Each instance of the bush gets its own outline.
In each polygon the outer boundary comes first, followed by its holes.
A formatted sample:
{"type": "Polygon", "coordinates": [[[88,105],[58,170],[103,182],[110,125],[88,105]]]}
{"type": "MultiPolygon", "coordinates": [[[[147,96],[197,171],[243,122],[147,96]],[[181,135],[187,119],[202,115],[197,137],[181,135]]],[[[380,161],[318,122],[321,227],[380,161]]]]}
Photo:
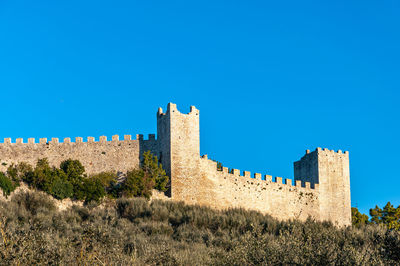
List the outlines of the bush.
{"type": "Polygon", "coordinates": [[[27,191],[29,192],[20,191],[19,193],[13,194],[12,199],[11,197],[11,202],[17,206],[16,212],[18,208],[29,213],[29,217],[34,216],[41,212],[50,213],[55,211],[56,207],[51,197],[42,192],[33,192],[27,191]]]}
{"type": "Polygon", "coordinates": [[[73,196],[73,187],[71,183],[64,179],[59,177],[60,176],[56,176],[52,181],[50,185],[49,186],[49,194],[50,194],[56,198],[59,199],[69,198],[73,196]]]}
{"type": "Polygon", "coordinates": [[[84,175],[85,170],[83,165],[81,164],[79,160],[75,160],[70,159],[63,161],[60,165],[60,169],[66,174],[68,182],[70,182],[73,187],[73,197],[76,199],[80,200],[84,200],[86,197],[85,193],[86,193],[84,186],[84,181],[86,177],[85,173],[84,175]]]}
{"type": "Polygon", "coordinates": [[[151,216],[152,212],[152,211],[148,202],[148,201],[142,198],[132,199],[122,198],[117,200],[116,205],[117,212],[120,217],[130,219],[128,220],[133,221],[137,219],[135,218],[142,218],[151,216]]]}
{"type": "Polygon", "coordinates": [[[19,164],[15,167],[13,166],[8,168],[8,173],[16,178],[21,179],[25,181],[31,186],[37,189],[44,191],[58,199],[62,199],[74,196],[73,195],[73,186],[69,180],[67,174],[62,170],[54,167],[50,167],[49,163],[47,159],[39,159],[34,169],[26,164],[19,164]]]}
{"type": "Polygon", "coordinates": [[[358,209],[354,207],[351,208],[352,218],[352,225],[357,227],[359,228],[363,226],[364,226],[369,223],[368,219],[370,218],[367,215],[360,213],[358,209]]]}
{"type": "Polygon", "coordinates": [[[0,178],[1,185],[4,187],[3,192],[7,195],[16,188],[12,180],[15,180],[15,183],[22,179],[32,187],[45,192],[53,196],[58,199],[73,198],[87,202],[94,201],[98,202],[106,194],[105,189],[110,186],[116,179],[116,175],[109,173],[102,173],[88,179],[84,173],[85,169],[79,161],[70,159],[62,162],[59,168],[51,167],[47,159],[43,158],[38,160],[35,168],[32,168],[30,165],[23,163],[16,165],[12,165],[7,169],[7,173],[12,179],[7,178],[4,174],[0,178]]]}
{"type": "Polygon", "coordinates": [[[105,188],[109,188],[113,186],[116,182],[117,181],[117,177],[116,173],[112,172],[102,172],[91,176],[91,178],[94,178],[99,180],[105,188]]]}
{"type": "Polygon", "coordinates": [[[47,158],[43,158],[45,159],[39,159],[33,172],[32,181],[31,183],[33,187],[44,191],[49,192],[49,186],[52,180],[53,173],[52,169],[49,165],[47,158]]]}
{"type": "Polygon", "coordinates": [[[7,176],[11,178],[14,182],[20,182],[24,180],[27,177],[31,176],[31,175],[33,171],[32,166],[26,163],[22,162],[16,165],[13,164],[8,167],[7,172],[7,176]]]}
{"type": "Polygon", "coordinates": [[[154,179],[154,184],[155,182],[154,188],[160,191],[164,191],[164,193],[167,189],[167,185],[169,181],[169,179],[165,171],[162,167],[162,165],[158,162],[158,158],[149,151],[147,151],[143,153],[143,159],[141,163],[141,170],[143,170],[145,174],[149,176],[150,178],[154,179]]]}
{"type": "Polygon", "coordinates": [[[118,177],[116,173],[114,172],[100,172],[102,173],[96,174],[91,176],[91,178],[98,179],[99,181],[105,189],[106,193],[112,198],[117,198],[119,195],[119,185],[117,182],[118,177]]]}
{"type": "Polygon", "coordinates": [[[301,222],[296,220],[286,221],[279,221],[257,212],[238,209],[219,211],[204,207],[186,205],[182,203],[159,201],[149,201],[143,198],[120,199],[103,207],[75,206],[64,211],[57,211],[50,197],[41,192],[13,194],[9,202],[0,202],[0,256],[2,265],[29,265],[33,264],[78,265],[98,264],[117,265],[281,265],[397,265],[400,258],[400,232],[377,225],[367,225],[361,228],[337,228],[331,224],[311,221],[301,222]]]}
{"type": "Polygon", "coordinates": [[[60,165],[60,169],[64,171],[65,174],[67,174],[69,180],[73,180],[76,179],[78,180],[82,178],[84,174],[85,170],[84,166],[81,164],[79,160],[75,160],[70,159],[63,161],[60,165]]]}
{"type": "Polygon", "coordinates": [[[123,196],[128,197],[144,197],[148,199],[152,196],[152,190],[155,184],[155,180],[148,174],[144,171],[140,169],[141,170],[136,170],[128,171],[126,179],[121,188],[123,196]]]}
{"type": "Polygon", "coordinates": [[[127,176],[125,182],[121,185],[122,196],[129,197],[144,197],[148,199],[151,197],[153,188],[162,191],[166,191],[169,179],[158,160],[156,156],[152,155],[150,151],[143,152],[143,158],[141,164],[141,168],[130,171],[127,172],[127,176]]]}
{"type": "Polygon", "coordinates": [[[84,173],[85,170],[81,163],[77,160],[71,160],[71,159],[64,161],[60,164],[60,168],[52,167],[49,164],[48,160],[46,158],[38,160],[35,169],[26,164],[19,164],[16,166],[9,167],[8,172],[11,176],[17,180],[21,179],[28,183],[30,186],[48,193],[58,199],[73,198],[80,200],[84,200],[88,202],[92,200],[99,201],[105,194],[102,182],[107,182],[103,179],[98,181],[99,177],[109,176],[107,175],[101,175],[97,178],[87,179],[84,173]]]}
{"type": "MultiPolygon", "coordinates": [[[[58,199],[71,198],[79,200],[85,200],[86,203],[93,201],[99,202],[107,193],[112,198],[116,198],[122,195],[129,197],[142,197],[150,198],[152,193],[153,188],[157,189],[161,191],[166,191],[169,179],[158,160],[159,159],[148,151],[143,154],[140,169],[136,169],[127,172],[127,176],[125,182],[119,184],[116,172],[105,172],[93,175],[88,179],[84,167],[78,160],[69,159],[62,162],[59,168],[51,167],[46,157],[38,160],[34,168],[26,163],[8,166],[7,173],[13,184],[18,185],[21,180],[25,182],[31,187],[44,191],[58,199]]],[[[9,183],[7,178],[3,177],[3,185],[6,191],[10,191],[14,189],[9,183]]]]}
{"type": "Polygon", "coordinates": [[[17,186],[11,179],[7,177],[4,173],[0,172],[0,188],[2,189],[4,197],[5,196],[9,196],[11,192],[13,192],[17,186]]]}
{"type": "Polygon", "coordinates": [[[106,194],[106,192],[101,180],[97,178],[88,178],[84,180],[83,191],[84,189],[85,197],[85,203],[91,202],[92,201],[99,202],[106,194]]]}

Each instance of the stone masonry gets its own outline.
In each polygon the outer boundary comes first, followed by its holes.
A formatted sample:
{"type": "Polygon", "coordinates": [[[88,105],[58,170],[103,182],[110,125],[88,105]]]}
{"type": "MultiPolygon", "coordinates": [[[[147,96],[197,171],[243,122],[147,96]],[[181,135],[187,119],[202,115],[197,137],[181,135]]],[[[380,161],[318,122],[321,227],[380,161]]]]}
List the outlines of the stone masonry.
{"type": "Polygon", "coordinates": [[[130,135],[125,135],[122,141],[115,135],[109,142],[104,135],[97,141],[92,137],[88,137],[86,143],[79,137],[73,142],[67,137],[61,144],[56,137],[49,141],[42,139],[37,144],[34,139],[28,139],[28,143],[23,143],[23,139],[17,139],[13,144],[8,137],[0,146],[0,170],[4,172],[11,163],[26,162],[34,165],[39,158],[48,158],[50,164],[57,166],[64,160],[71,158],[80,160],[88,174],[110,171],[126,172],[127,170],[139,167],[141,154],[148,149],[159,158],[171,181],[169,195],[172,200],[224,209],[236,207],[260,211],[279,219],[297,219],[304,220],[309,217],[321,221],[330,221],[339,226],[351,226],[349,153],[318,148],[312,152],[308,150],[300,160],[294,163],[294,182],[290,179],[275,178],[257,173],[252,176],[249,172],[225,168],[218,170],[216,162],[208,159],[206,155],[200,156],[200,146],[199,111],[192,105],[188,114],[180,113],[175,104],[169,103],[165,114],[160,107],[157,113],[157,140],[153,133],[145,140],[141,134],[132,139],[130,135]]]}

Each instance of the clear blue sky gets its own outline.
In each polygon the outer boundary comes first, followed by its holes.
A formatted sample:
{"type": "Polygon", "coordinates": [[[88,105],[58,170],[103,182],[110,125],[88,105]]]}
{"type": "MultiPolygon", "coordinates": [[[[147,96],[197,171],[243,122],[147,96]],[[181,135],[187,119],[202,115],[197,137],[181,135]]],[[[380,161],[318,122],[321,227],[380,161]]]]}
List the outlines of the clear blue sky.
{"type": "Polygon", "coordinates": [[[156,109],[170,102],[177,103],[180,111],[187,112],[192,104],[201,110],[201,152],[229,167],[289,178],[293,176],[292,162],[303,156],[305,150],[320,147],[350,151],[352,205],[366,212],[377,204],[381,206],[388,201],[400,205],[400,118],[400,5],[400,1],[218,1],[34,1],[0,0],[0,64],[1,120],[0,140],[4,137],[81,137],[119,134],[156,133],[156,109]]]}

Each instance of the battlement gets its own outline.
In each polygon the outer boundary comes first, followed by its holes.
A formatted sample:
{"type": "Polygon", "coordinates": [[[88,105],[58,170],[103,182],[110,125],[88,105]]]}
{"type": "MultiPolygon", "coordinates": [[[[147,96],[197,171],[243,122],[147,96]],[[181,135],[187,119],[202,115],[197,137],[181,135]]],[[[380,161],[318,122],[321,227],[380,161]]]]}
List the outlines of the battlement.
{"type": "Polygon", "coordinates": [[[69,159],[80,160],[88,175],[111,171],[126,172],[139,167],[144,152],[149,151],[157,156],[170,179],[168,195],[173,200],[208,206],[219,209],[238,207],[255,210],[269,214],[279,219],[298,219],[305,220],[309,217],[322,221],[326,220],[343,225],[351,225],[349,153],[318,148],[313,151],[307,150],[305,155],[298,161],[294,163],[294,179],[280,177],[227,168],[217,169],[217,162],[208,159],[207,155],[200,156],[200,133],[199,110],[191,105],[189,113],[180,113],[175,103],[169,103],[165,112],[159,107],[157,113],[157,139],[155,134],[149,134],[146,138],[141,134],[136,135],[112,136],[64,138],[17,139],[5,138],[3,143],[0,143],[0,171],[6,171],[10,165],[22,162],[35,165],[38,159],[47,158],[51,166],[59,166],[62,161],[69,159]]]}
{"type": "Polygon", "coordinates": [[[332,150],[330,150],[326,148],[323,149],[319,147],[315,149],[317,150],[316,151],[319,153],[323,153],[338,154],[344,154],[348,155],[349,153],[348,151],[344,151],[344,152],[341,150],[336,150],[338,151],[332,150]]]}
{"type": "Polygon", "coordinates": [[[305,154],[303,155],[301,159],[308,158],[310,158],[319,154],[331,155],[332,156],[344,156],[348,157],[349,156],[349,152],[348,151],[336,150],[338,151],[332,150],[327,149],[329,148],[323,148],[317,147],[314,151],[306,150],[305,154]]]}
{"type": "Polygon", "coordinates": [[[141,156],[143,152],[149,150],[156,154],[158,150],[158,141],[155,134],[149,134],[147,138],[144,138],[143,134],[138,134],[134,137],[126,134],[121,139],[119,135],[113,135],[110,139],[105,136],[101,136],[97,138],[91,136],[86,138],[76,137],[72,139],[68,137],[60,140],[59,138],[38,138],[40,139],[30,138],[26,139],[18,138],[13,141],[11,138],[5,138],[3,143],[0,143],[0,171],[5,171],[10,164],[21,162],[27,163],[31,165],[35,165],[38,159],[47,158],[52,166],[59,166],[62,161],[69,159],[75,159],[80,161],[84,166],[88,174],[93,174],[105,171],[116,171],[125,172],[139,166],[141,156]]]}
{"type": "Polygon", "coordinates": [[[177,109],[177,105],[173,103],[168,103],[167,108],[167,109],[166,113],[163,113],[163,110],[160,106],[158,109],[157,115],[160,116],[164,116],[168,114],[175,113],[185,115],[199,115],[199,110],[194,106],[190,106],[190,110],[189,113],[185,114],[181,112],[177,109]]]}
{"type": "MultiPolygon", "coordinates": [[[[348,156],[349,152],[347,151],[337,150],[338,151],[332,150],[327,149],[329,148],[323,148],[323,149],[319,147],[318,147],[312,152],[322,153],[339,154],[347,154],[348,156]]],[[[308,154],[311,152],[308,150],[306,150],[306,154],[308,154]]]]}
{"type": "Polygon", "coordinates": [[[227,167],[222,167],[222,169],[217,169],[217,164],[215,161],[209,160],[207,155],[204,155],[200,158],[203,160],[210,166],[218,172],[233,178],[243,178],[247,179],[251,181],[258,181],[267,183],[280,184],[286,186],[292,186],[298,188],[308,189],[312,190],[316,190],[319,188],[318,184],[313,184],[308,182],[296,181],[293,185],[293,179],[278,177],[274,177],[270,175],[263,175],[260,173],[254,173],[252,176],[250,171],[244,171],[237,169],[233,169],[235,168],[230,169],[227,167]]]}
{"type": "Polygon", "coordinates": [[[87,137],[85,142],[82,137],[75,137],[75,142],[71,141],[71,138],[67,137],[60,141],[59,138],[50,138],[52,139],[44,138],[39,138],[39,142],[34,138],[29,138],[24,142],[24,138],[16,138],[14,143],[11,138],[4,138],[4,141],[0,145],[9,144],[44,144],[75,143],[100,143],[111,142],[132,141],[136,141],[140,140],[149,141],[156,140],[156,134],[148,134],[148,138],[146,139],[143,138],[143,134],[137,134],[134,140],[131,135],[124,135],[121,141],[119,135],[112,135],[111,140],[107,140],[107,136],[100,136],[96,142],[95,137],[87,137]]]}

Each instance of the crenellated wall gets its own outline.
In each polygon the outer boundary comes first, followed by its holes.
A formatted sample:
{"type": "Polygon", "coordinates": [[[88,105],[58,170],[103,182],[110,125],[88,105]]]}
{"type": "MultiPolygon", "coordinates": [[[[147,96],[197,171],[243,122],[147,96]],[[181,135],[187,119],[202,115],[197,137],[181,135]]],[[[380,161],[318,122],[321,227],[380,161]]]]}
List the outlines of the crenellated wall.
{"type": "Polygon", "coordinates": [[[307,152],[300,162],[295,163],[295,186],[290,179],[283,180],[279,176],[274,183],[271,176],[265,176],[265,180],[261,180],[261,174],[255,174],[253,178],[247,170],[242,172],[236,169],[229,173],[227,167],[218,172],[216,162],[200,157],[199,122],[199,112],[195,107],[191,107],[189,114],[180,113],[175,104],[169,103],[165,114],[160,108],[157,116],[157,120],[160,147],[162,147],[163,161],[166,165],[171,178],[171,188],[170,195],[173,200],[180,200],[187,203],[205,205],[220,209],[239,207],[256,210],[269,214],[279,219],[297,218],[303,220],[309,217],[319,220],[331,221],[339,226],[351,225],[350,208],[350,194],[348,163],[348,153],[335,153],[337,156],[327,150],[322,151],[319,147],[314,153],[307,152]]]}
{"type": "Polygon", "coordinates": [[[48,158],[50,165],[58,166],[62,161],[70,158],[79,160],[84,166],[88,174],[98,173],[104,171],[118,171],[123,172],[138,167],[140,155],[143,151],[150,150],[154,152],[158,151],[157,141],[154,134],[150,134],[148,139],[144,139],[142,135],[137,135],[136,139],[132,139],[130,135],[125,135],[123,140],[119,140],[119,135],[114,135],[109,142],[106,136],[101,136],[97,142],[93,137],[88,137],[85,143],[81,137],[76,137],[73,143],[70,138],[65,138],[61,143],[58,138],[53,138],[49,141],[45,138],[40,138],[38,144],[33,138],[29,138],[27,143],[24,143],[23,139],[18,138],[13,143],[10,138],[4,139],[4,143],[0,143],[0,171],[5,171],[9,165],[13,163],[24,162],[35,165],[38,159],[48,158]]]}
{"type": "Polygon", "coordinates": [[[235,169],[230,172],[225,166],[220,172],[217,168],[217,163],[204,156],[200,158],[200,139],[199,110],[192,105],[188,114],[180,113],[175,104],[169,103],[165,114],[160,107],[157,113],[157,140],[153,133],[145,140],[141,134],[132,139],[130,135],[125,135],[122,141],[116,134],[109,142],[104,135],[97,141],[89,136],[85,142],[78,136],[73,143],[69,137],[60,142],[56,137],[50,140],[40,139],[38,144],[34,139],[28,139],[28,143],[24,143],[22,139],[17,139],[13,144],[9,138],[0,144],[0,171],[5,171],[11,163],[25,162],[35,165],[38,159],[47,158],[52,165],[57,166],[65,159],[76,159],[82,162],[88,174],[109,171],[125,172],[138,167],[143,152],[149,150],[159,158],[170,179],[170,189],[167,194],[172,200],[181,201],[190,204],[198,204],[220,209],[238,207],[260,211],[282,220],[294,218],[304,220],[310,217],[317,220],[330,221],[339,226],[351,225],[349,153],[318,148],[312,152],[308,150],[301,160],[294,163],[294,185],[292,179],[273,178],[269,175],[253,174],[235,169]]]}
{"type": "Polygon", "coordinates": [[[182,187],[175,190],[172,196],[175,200],[181,200],[188,203],[204,205],[219,209],[225,209],[235,207],[240,207],[259,211],[263,213],[267,213],[278,219],[298,219],[305,220],[309,216],[317,220],[320,220],[319,205],[319,193],[318,184],[315,184],[315,188],[311,188],[311,184],[307,182],[302,185],[302,181],[297,181],[294,186],[291,179],[284,180],[280,177],[276,177],[275,183],[270,175],[266,175],[262,178],[262,174],[256,173],[252,176],[250,172],[233,169],[232,173],[228,172],[228,168],[224,167],[221,172],[217,170],[217,163],[204,156],[200,160],[200,174],[194,177],[185,178],[174,184],[182,187]]]}

